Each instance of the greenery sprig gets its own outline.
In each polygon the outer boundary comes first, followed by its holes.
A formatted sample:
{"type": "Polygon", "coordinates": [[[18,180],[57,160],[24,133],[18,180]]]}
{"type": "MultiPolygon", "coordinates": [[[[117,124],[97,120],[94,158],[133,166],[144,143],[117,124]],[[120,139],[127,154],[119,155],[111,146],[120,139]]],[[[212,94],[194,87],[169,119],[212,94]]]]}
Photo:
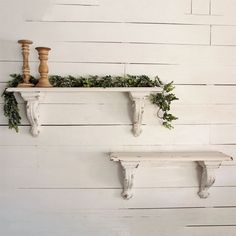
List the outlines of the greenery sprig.
{"type": "Polygon", "coordinates": [[[171,129],[173,128],[172,123],[173,120],[177,120],[178,118],[170,113],[169,113],[171,106],[172,101],[177,100],[179,99],[173,93],[169,93],[174,90],[173,82],[164,85],[159,79],[160,84],[163,89],[161,93],[151,94],[150,99],[152,103],[157,105],[159,108],[157,114],[158,117],[163,120],[162,125],[163,123],[163,126],[169,129],[171,129]]]}
{"type": "MultiPolygon", "coordinates": [[[[170,113],[169,114],[171,102],[179,99],[171,92],[174,89],[173,82],[165,84],[156,76],[152,81],[148,76],[144,75],[137,76],[131,75],[126,75],[125,77],[119,76],[100,76],[78,77],[68,76],[64,77],[56,75],[53,75],[48,78],[53,87],[101,87],[105,88],[110,87],[159,87],[163,89],[161,93],[152,94],[150,97],[151,102],[159,107],[157,115],[162,121],[163,126],[169,129],[173,128],[171,122],[174,120],[179,119],[170,113]]],[[[8,124],[10,129],[15,129],[16,133],[20,129],[18,128],[21,123],[21,119],[20,115],[17,101],[13,92],[9,92],[5,89],[2,95],[4,99],[4,114],[8,119],[8,124]]],[[[22,75],[17,74],[11,74],[12,80],[8,81],[7,87],[17,87],[19,83],[23,81],[22,75]]],[[[34,84],[37,84],[38,80],[31,76],[29,81],[34,84]]]]}

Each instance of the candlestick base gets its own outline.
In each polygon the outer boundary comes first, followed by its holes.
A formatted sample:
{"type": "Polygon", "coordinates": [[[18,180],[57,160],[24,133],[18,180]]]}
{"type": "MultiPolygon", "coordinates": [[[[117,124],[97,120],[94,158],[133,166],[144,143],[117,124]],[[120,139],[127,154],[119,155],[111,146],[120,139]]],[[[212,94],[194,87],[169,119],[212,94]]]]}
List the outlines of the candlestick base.
{"type": "Polygon", "coordinates": [[[50,82],[46,80],[46,81],[39,80],[39,81],[36,85],[35,87],[47,87],[45,88],[49,87],[53,87],[50,83],[50,82]]]}
{"type": "Polygon", "coordinates": [[[34,87],[34,84],[28,83],[26,83],[22,82],[24,83],[19,83],[17,87],[25,88],[23,87],[27,88],[30,87],[34,87]]]}

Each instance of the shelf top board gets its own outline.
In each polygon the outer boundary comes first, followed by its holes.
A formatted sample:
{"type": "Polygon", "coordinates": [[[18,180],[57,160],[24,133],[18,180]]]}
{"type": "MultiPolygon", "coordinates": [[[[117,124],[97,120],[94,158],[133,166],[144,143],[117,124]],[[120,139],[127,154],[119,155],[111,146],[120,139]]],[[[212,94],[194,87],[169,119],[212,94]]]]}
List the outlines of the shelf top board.
{"type": "Polygon", "coordinates": [[[232,157],[220,152],[210,151],[205,151],[201,152],[139,152],[126,152],[112,153],[110,154],[111,160],[116,161],[124,160],[127,161],[228,161],[233,160],[232,157]]]}
{"type": "Polygon", "coordinates": [[[156,92],[161,92],[162,89],[159,87],[111,87],[107,88],[95,87],[88,87],[90,88],[82,87],[61,87],[43,88],[37,87],[27,88],[23,88],[17,87],[15,88],[7,88],[7,91],[10,92],[149,92],[147,93],[156,92]]]}

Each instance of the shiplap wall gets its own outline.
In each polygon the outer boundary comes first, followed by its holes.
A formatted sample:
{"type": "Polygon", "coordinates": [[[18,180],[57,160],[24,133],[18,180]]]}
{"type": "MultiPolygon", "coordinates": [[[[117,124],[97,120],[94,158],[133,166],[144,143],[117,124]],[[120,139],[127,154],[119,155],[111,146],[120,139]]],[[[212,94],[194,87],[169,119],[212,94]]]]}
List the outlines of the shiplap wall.
{"type": "MultiPolygon", "coordinates": [[[[143,134],[139,137],[133,137],[131,133],[130,101],[125,94],[100,94],[96,93],[48,95],[41,107],[43,128],[39,138],[30,137],[28,123],[24,113],[23,101],[18,97],[22,115],[22,124],[19,135],[8,129],[5,117],[0,112],[0,235],[7,236],[99,236],[150,236],[197,235],[232,236],[236,234],[236,169],[235,162],[225,164],[218,171],[215,185],[212,189],[210,198],[202,201],[197,195],[199,177],[195,165],[176,165],[157,167],[142,167],[137,173],[134,199],[127,201],[121,200],[121,171],[116,163],[110,162],[107,154],[112,151],[216,150],[224,152],[236,158],[236,6],[235,0],[121,0],[117,1],[105,0],[53,0],[32,1],[0,0],[0,88],[2,92],[11,73],[20,73],[22,62],[20,48],[16,41],[22,38],[32,39],[34,43],[31,51],[30,62],[32,74],[37,76],[38,59],[34,47],[39,46],[50,46],[52,50],[49,57],[50,74],[72,75],[107,74],[115,75],[136,74],[158,75],[164,81],[175,81],[176,93],[180,100],[173,105],[173,113],[180,117],[175,123],[175,129],[171,131],[164,129],[156,118],[156,109],[149,103],[145,112],[143,134]]],[[[1,97],[1,110],[4,105],[1,97]]]]}

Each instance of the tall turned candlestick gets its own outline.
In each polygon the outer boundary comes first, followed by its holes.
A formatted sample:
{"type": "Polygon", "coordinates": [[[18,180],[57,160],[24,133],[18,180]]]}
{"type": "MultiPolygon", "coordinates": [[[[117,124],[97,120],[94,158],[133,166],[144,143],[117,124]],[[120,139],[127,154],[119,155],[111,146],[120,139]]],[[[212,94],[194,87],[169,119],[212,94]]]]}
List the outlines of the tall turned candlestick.
{"type": "Polygon", "coordinates": [[[38,51],[40,63],[38,71],[39,71],[40,75],[39,81],[38,82],[36,86],[37,87],[52,87],[52,86],[49,81],[48,76],[48,71],[49,71],[47,63],[48,59],[48,52],[52,49],[45,47],[36,47],[37,52],[38,51]]]}
{"type": "Polygon", "coordinates": [[[31,87],[35,85],[29,82],[30,78],[30,74],[29,59],[29,54],[30,50],[29,49],[29,45],[33,43],[32,41],[28,40],[19,40],[18,43],[21,44],[23,60],[22,73],[23,78],[23,82],[19,83],[18,87],[31,87]]]}

